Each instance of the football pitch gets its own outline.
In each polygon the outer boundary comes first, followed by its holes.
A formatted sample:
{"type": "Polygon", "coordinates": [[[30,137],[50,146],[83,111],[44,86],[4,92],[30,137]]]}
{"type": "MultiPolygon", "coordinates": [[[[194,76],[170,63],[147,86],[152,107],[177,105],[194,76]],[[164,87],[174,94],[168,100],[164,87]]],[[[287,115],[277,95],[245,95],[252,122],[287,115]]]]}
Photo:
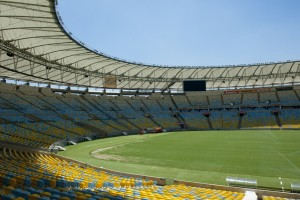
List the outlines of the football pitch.
{"type": "Polygon", "coordinates": [[[123,136],[103,139],[80,143],[74,146],[69,146],[66,151],[59,153],[60,155],[96,166],[118,171],[165,178],[213,184],[226,185],[225,177],[230,176],[245,178],[252,178],[257,179],[258,185],[262,187],[280,188],[289,189],[291,183],[300,183],[300,130],[237,130],[235,131],[201,131],[171,132],[167,133],[123,136]]]}

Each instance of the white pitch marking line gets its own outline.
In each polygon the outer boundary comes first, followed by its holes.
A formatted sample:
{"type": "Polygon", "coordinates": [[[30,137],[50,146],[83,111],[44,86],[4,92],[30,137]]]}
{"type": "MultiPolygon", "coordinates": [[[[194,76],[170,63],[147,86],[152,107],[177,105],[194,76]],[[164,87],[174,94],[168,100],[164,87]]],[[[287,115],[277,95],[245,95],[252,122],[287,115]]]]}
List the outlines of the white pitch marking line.
{"type": "Polygon", "coordinates": [[[300,171],[300,169],[292,162],[285,156],[281,153],[279,152],[277,152],[277,153],[290,163],[293,167],[299,171],[300,171]]]}
{"type": "Polygon", "coordinates": [[[281,177],[279,177],[280,182],[282,191],[284,191],[283,183],[281,177]]]}

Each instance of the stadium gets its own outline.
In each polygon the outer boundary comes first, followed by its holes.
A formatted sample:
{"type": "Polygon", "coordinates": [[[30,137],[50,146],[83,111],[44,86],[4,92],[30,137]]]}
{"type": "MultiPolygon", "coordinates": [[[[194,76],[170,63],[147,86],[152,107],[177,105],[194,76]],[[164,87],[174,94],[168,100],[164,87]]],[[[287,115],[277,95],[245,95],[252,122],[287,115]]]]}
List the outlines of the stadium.
{"type": "Polygon", "coordinates": [[[291,61],[246,65],[203,67],[149,65],[135,62],[131,62],[107,55],[89,47],[72,35],[65,26],[57,9],[58,1],[54,0],[5,0],[0,2],[0,160],[0,200],[43,200],[54,199],[63,200],[108,199],[112,200],[129,199],[285,199],[300,199],[300,133],[300,61],[291,61]]]}

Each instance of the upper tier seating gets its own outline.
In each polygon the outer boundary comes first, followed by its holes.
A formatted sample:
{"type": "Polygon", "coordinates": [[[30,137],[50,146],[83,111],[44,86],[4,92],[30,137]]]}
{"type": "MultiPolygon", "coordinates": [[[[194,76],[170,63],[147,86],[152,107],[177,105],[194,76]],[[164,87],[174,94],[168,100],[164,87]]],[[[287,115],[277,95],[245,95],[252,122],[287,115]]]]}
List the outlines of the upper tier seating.
{"type": "Polygon", "coordinates": [[[245,105],[253,106],[254,105],[258,105],[258,97],[257,93],[244,93],[246,94],[242,94],[242,98],[243,100],[242,104],[245,105]]]}
{"type": "Polygon", "coordinates": [[[279,103],[279,100],[276,95],[276,92],[261,92],[260,94],[259,92],[260,98],[260,103],[279,103]]]}
{"type": "Polygon", "coordinates": [[[209,104],[210,107],[215,108],[222,108],[223,106],[221,95],[210,95],[212,96],[208,96],[209,104]]]}
{"type": "Polygon", "coordinates": [[[188,98],[190,102],[192,107],[202,107],[200,106],[207,107],[208,105],[207,96],[203,95],[190,95],[186,97],[188,98]]]}
{"type": "Polygon", "coordinates": [[[230,105],[232,104],[236,105],[240,105],[241,103],[241,94],[224,94],[223,97],[224,105],[230,105]]]}
{"type": "Polygon", "coordinates": [[[190,108],[191,106],[188,100],[185,95],[180,95],[178,96],[174,96],[172,97],[174,101],[178,108],[190,108]]]}
{"type": "Polygon", "coordinates": [[[299,99],[296,95],[294,91],[295,90],[291,90],[287,91],[279,91],[277,92],[278,94],[279,99],[281,103],[281,104],[285,105],[292,104],[296,104],[298,103],[299,105],[299,99]]]}

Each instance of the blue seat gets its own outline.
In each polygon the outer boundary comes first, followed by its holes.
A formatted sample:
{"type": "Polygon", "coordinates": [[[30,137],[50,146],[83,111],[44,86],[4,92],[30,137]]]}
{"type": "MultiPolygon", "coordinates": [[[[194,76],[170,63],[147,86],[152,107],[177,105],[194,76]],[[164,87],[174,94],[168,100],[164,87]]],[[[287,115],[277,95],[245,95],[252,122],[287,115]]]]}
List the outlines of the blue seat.
{"type": "Polygon", "coordinates": [[[44,188],[45,186],[44,180],[41,179],[37,181],[37,187],[40,188],[44,188]]]}
{"type": "Polygon", "coordinates": [[[1,200],[12,200],[16,198],[13,194],[9,194],[5,195],[6,194],[0,194],[1,200]]]}
{"type": "Polygon", "coordinates": [[[25,188],[26,187],[30,187],[31,185],[31,181],[29,177],[26,177],[24,181],[25,188]]]}
{"type": "Polygon", "coordinates": [[[103,188],[104,186],[105,188],[108,187],[109,183],[108,185],[108,182],[104,182],[103,184],[103,188]]]}
{"type": "Polygon", "coordinates": [[[17,197],[21,197],[26,200],[30,199],[28,197],[28,196],[30,193],[31,192],[20,190],[22,189],[16,189],[12,191],[12,195],[13,194],[17,197]]]}
{"type": "Polygon", "coordinates": [[[38,200],[50,200],[50,198],[48,197],[39,197],[38,200]]]}
{"type": "Polygon", "coordinates": [[[52,194],[51,197],[51,199],[59,199],[61,196],[57,194],[52,194]]]}

